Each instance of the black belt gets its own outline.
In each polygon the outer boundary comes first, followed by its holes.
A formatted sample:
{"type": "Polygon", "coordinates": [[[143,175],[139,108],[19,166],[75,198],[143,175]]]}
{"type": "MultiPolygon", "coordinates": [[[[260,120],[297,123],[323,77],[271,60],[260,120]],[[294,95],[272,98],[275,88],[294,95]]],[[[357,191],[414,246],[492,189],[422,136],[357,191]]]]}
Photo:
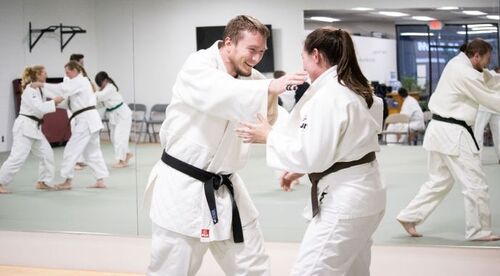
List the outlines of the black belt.
{"type": "Polygon", "coordinates": [[[106,112],[110,112],[115,110],[122,106],[123,104],[123,102],[121,102],[121,103],[111,108],[106,108],[106,112]]]}
{"type": "Polygon", "coordinates": [[[43,124],[44,120],[32,115],[20,114],[21,115],[31,119],[37,122],[38,123],[38,127],[43,124]]]}
{"type": "Polygon", "coordinates": [[[477,149],[478,150],[480,150],[479,146],[475,138],[472,128],[468,125],[467,125],[465,121],[459,120],[452,118],[448,118],[442,117],[436,114],[432,114],[432,119],[439,121],[450,123],[462,126],[463,127],[468,131],[472,138],[474,142],[477,149]]]}
{"type": "Polygon", "coordinates": [[[320,180],[325,176],[332,173],[354,166],[372,162],[376,159],[375,152],[370,152],[358,160],[346,162],[339,162],[335,163],[330,167],[324,171],[319,173],[315,173],[307,174],[312,184],[311,193],[311,197],[313,217],[316,216],[319,211],[319,204],[317,194],[317,187],[320,180]]]}
{"type": "Polygon", "coordinates": [[[75,117],[80,114],[86,111],[92,110],[97,108],[94,106],[89,106],[84,108],[83,108],[73,113],[69,120],[70,121],[75,117]]]}
{"type": "Polygon", "coordinates": [[[209,207],[213,223],[216,224],[218,220],[215,198],[214,193],[224,184],[230,192],[232,204],[232,224],[233,238],[235,243],[239,243],[244,242],[243,233],[239,211],[234,198],[234,189],[230,178],[231,174],[216,174],[198,168],[173,157],[163,151],[161,159],[167,165],[183,173],[204,183],[205,196],[209,207]]]}

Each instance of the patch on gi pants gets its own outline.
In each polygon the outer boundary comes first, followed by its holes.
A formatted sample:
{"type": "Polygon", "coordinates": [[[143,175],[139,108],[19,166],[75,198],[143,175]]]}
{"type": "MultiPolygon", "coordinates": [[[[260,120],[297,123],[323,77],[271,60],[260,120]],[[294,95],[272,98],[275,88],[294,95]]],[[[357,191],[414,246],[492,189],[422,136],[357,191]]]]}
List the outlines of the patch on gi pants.
{"type": "Polygon", "coordinates": [[[201,229],[201,238],[209,238],[209,229],[201,229]]]}

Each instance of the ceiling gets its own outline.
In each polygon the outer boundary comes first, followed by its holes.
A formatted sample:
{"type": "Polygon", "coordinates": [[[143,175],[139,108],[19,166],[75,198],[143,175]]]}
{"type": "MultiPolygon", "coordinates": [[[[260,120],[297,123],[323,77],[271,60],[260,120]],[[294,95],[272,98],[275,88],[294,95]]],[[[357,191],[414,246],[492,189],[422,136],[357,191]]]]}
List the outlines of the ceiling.
{"type": "MultiPolygon", "coordinates": [[[[342,10],[304,10],[304,17],[305,21],[314,21],[309,18],[312,16],[325,16],[342,20],[339,22],[382,22],[398,24],[425,24],[425,22],[412,19],[411,16],[426,16],[434,18],[443,22],[444,23],[478,23],[483,22],[494,23],[498,23],[498,20],[487,19],[486,16],[468,15],[461,12],[465,9],[461,8],[457,10],[439,10],[432,8],[419,8],[415,9],[388,9],[368,11],[342,10]],[[401,12],[409,15],[410,16],[396,17],[391,17],[379,14],[377,13],[380,11],[401,12]]],[[[489,15],[499,15],[499,7],[483,7],[471,8],[469,7],[465,10],[476,10],[481,11],[489,15]]]]}

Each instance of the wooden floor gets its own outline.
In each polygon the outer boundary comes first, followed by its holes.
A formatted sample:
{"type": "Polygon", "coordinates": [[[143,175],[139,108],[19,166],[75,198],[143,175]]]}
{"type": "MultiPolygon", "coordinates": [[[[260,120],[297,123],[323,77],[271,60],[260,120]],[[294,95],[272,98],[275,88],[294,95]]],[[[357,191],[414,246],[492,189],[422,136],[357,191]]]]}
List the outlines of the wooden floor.
{"type": "Polygon", "coordinates": [[[107,272],[86,271],[76,270],[67,270],[55,269],[35,268],[27,267],[5,266],[0,266],[0,276],[48,276],[46,275],[54,276],[129,276],[142,275],[140,274],[121,273],[107,272]]]}

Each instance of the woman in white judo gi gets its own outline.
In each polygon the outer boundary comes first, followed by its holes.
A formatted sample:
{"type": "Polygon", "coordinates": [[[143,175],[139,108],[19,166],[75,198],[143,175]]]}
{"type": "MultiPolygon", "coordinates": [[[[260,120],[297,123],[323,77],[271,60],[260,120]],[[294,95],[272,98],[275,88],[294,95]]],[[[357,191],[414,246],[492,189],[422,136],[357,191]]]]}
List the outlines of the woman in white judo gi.
{"type": "Polygon", "coordinates": [[[65,102],[72,114],[70,121],[74,120],[71,130],[72,134],[64,149],[63,160],[61,166],[61,176],[66,180],[54,187],[60,190],[67,190],[72,188],[72,180],[74,176],[74,168],[80,155],[82,155],[91,169],[92,169],[97,180],[95,184],[89,186],[89,188],[106,188],[103,179],[109,175],[100,146],[100,141],[99,132],[103,127],[100,116],[95,107],[96,103],[96,99],[89,79],[82,76],[82,71],[80,65],[74,61],[70,61],[65,66],[66,75],[70,79],[60,84],[51,84],[38,82],[31,85],[35,87],[45,87],[46,91],[59,96],[63,96],[66,100],[65,102]]]}
{"type": "Polygon", "coordinates": [[[285,90],[286,85],[296,85],[305,81],[305,74],[287,75],[270,81],[252,67],[260,62],[267,47],[268,29],[254,17],[241,15],[232,19],[226,26],[222,41],[217,41],[209,48],[194,53],[187,59],[179,73],[173,88],[172,98],[166,112],[166,118],[160,130],[160,137],[163,148],[162,157],[151,171],[146,194],[152,196],[150,216],[152,221],[152,238],[151,259],[147,275],[196,275],[205,254],[209,249],[227,276],[256,275],[269,275],[269,259],[264,249],[263,237],[257,219],[258,213],[238,172],[245,164],[248,157],[248,145],[243,144],[233,131],[241,120],[252,120],[258,111],[271,120],[276,117],[277,95],[285,90]]]}
{"type": "Polygon", "coordinates": [[[371,238],[384,214],[386,199],[386,190],[381,180],[375,153],[379,148],[377,135],[381,130],[383,107],[381,100],[373,95],[368,81],[363,75],[358,65],[352,40],[347,32],[329,27],[317,29],[307,36],[302,54],[304,69],[308,72],[312,82],[310,87],[292,111],[286,132],[275,130],[260,117],[261,124],[244,123],[237,131],[244,141],[250,143],[267,143],[266,152],[268,166],[289,171],[281,180],[282,189],[288,190],[292,181],[306,172],[313,183],[311,191],[311,209],[307,209],[307,215],[312,218],[304,236],[297,259],[292,270],[292,275],[369,275],[370,255],[372,242],[371,238]]]}
{"type": "Polygon", "coordinates": [[[124,103],[123,98],[118,92],[118,88],[114,81],[109,76],[106,72],[102,71],[95,76],[95,81],[100,90],[95,92],[98,102],[101,102],[105,106],[108,120],[109,118],[110,133],[111,141],[113,145],[115,153],[115,158],[117,163],[112,166],[115,168],[123,168],[128,166],[128,161],[131,159],[132,155],[129,149],[129,139],[132,121],[132,113],[128,105],[124,103]]]}
{"type": "Polygon", "coordinates": [[[429,109],[433,112],[433,117],[427,128],[424,138],[423,146],[428,152],[428,162],[429,180],[423,184],[417,194],[406,207],[398,214],[397,219],[411,236],[418,237],[423,236],[416,231],[416,226],[424,221],[440,203],[452,188],[455,180],[462,182],[462,193],[464,197],[466,227],[465,228],[465,239],[476,241],[488,241],[499,240],[500,236],[492,234],[488,188],[485,175],[482,169],[478,146],[471,127],[475,122],[479,104],[500,113],[500,92],[496,89],[491,89],[485,77],[487,72],[483,72],[490,62],[492,46],[484,40],[475,39],[462,47],[460,53],[448,62],[443,71],[437,86],[429,101],[429,109]]]}
{"type": "Polygon", "coordinates": [[[13,142],[11,152],[9,156],[0,169],[0,194],[10,193],[5,187],[12,181],[14,176],[20,169],[26,160],[30,152],[40,159],[39,168],[39,176],[36,184],[36,188],[42,190],[48,190],[53,188],[46,184],[54,179],[54,155],[51,147],[41,130],[44,114],[55,112],[57,104],[63,101],[62,97],[58,96],[49,101],[45,101],[42,89],[34,89],[28,85],[32,82],[45,82],[47,75],[45,68],[39,65],[34,66],[25,68],[21,80],[21,85],[23,89],[19,114],[14,123],[13,130],[13,142]]]}

